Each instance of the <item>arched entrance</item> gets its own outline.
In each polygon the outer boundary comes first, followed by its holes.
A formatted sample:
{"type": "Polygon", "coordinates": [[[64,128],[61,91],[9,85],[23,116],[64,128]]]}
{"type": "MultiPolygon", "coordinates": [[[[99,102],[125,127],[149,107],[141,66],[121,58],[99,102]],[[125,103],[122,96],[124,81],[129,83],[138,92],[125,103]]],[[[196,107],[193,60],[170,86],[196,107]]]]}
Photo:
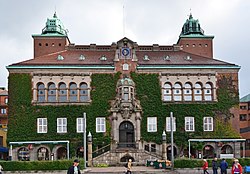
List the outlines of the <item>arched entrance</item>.
{"type": "Polygon", "coordinates": [[[61,147],[57,149],[57,158],[58,160],[62,159],[66,159],[67,157],[67,149],[65,147],[61,147]]]}
{"type": "Polygon", "coordinates": [[[134,133],[134,127],[132,123],[128,121],[125,121],[121,123],[119,127],[119,147],[124,147],[135,148],[135,143],[134,138],[135,140],[134,133]]]}
{"type": "Polygon", "coordinates": [[[221,149],[221,154],[233,154],[234,152],[233,153],[233,148],[229,145],[224,145],[221,149]]]}
{"type": "MultiPolygon", "coordinates": [[[[170,160],[171,160],[171,146],[170,144],[167,148],[167,159],[170,160]]],[[[174,152],[173,150],[174,154],[174,156],[175,158],[177,154],[177,150],[175,146],[173,146],[174,152]]]]}
{"type": "Polygon", "coordinates": [[[42,147],[38,149],[37,154],[37,159],[40,160],[49,160],[49,152],[47,148],[43,147],[42,147]]]}
{"type": "Polygon", "coordinates": [[[210,145],[206,145],[203,149],[203,157],[204,159],[209,158],[214,158],[215,156],[215,152],[214,147],[210,145]]]}
{"type": "Polygon", "coordinates": [[[121,158],[120,161],[121,162],[128,162],[130,158],[131,159],[133,163],[135,161],[133,157],[127,154],[121,158]]]}

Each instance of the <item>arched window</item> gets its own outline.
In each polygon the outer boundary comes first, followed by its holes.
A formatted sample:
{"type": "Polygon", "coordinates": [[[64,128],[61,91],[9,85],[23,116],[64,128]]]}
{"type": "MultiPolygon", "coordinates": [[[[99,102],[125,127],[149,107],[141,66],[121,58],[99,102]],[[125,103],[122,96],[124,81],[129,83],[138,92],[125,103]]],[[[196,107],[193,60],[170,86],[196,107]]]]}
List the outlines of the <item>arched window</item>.
{"type": "Polygon", "coordinates": [[[37,158],[39,161],[42,160],[49,160],[49,152],[47,148],[43,147],[42,147],[38,149],[37,154],[37,158]]]}
{"type": "Polygon", "coordinates": [[[42,83],[38,83],[37,86],[37,101],[40,102],[45,102],[45,85],[42,83]]]}
{"type": "Polygon", "coordinates": [[[86,83],[81,83],[80,86],[80,101],[83,102],[84,102],[88,101],[88,87],[86,83]]]}
{"type": "Polygon", "coordinates": [[[210,83],[206,83],[205,89],[204,90],[205,100],[208,101],[212,101],[212,85],[210,83]]]}
{"type": "Polygon", "coordinates": [[[29,149],[25,147],[23,147],[19,149],[18,152],[18,160],[23,161],[29,161],[30,160],[30,156],[29,149]]]}
{"type": "Polygon", "coordinates": [[[58,97],[58,101],[61,102],[66,102],[67,100],[67,93],[66,84],[64,83],[60,83],[59,86],[58,97]]]}
{"type": "Polygon", "coordinates": [[[192,101],[192,87],[190,83],[185,83],[184,90],[184,101],[192,101]]]}
{"type": "Polygon", "coordinates": [[[76,83],[70,83],[69,88],[69,98],[70,102],[77,102],[77,96],[78,92],[77,91],[77,87],[76,83]]]}
{"type": "Polygon", "coordinates": [[[182,88],[180,83],[175,83],[173,92],[174,96],[174,101],[182,101],[182,89],[180,88],[182,88]]]}
{"type": "Polygon", "coordinates": [[[166,83],[164,84],[163,95],[163,100],[166,101],[172,101],[172,87],[170,83],[166,83]]]}
{"type": "Polygon", "coordinates": [[[48,84],[48,102],[56,102],[56,89],[55,84],[51,82],[51,83],[48,84]]]}
{"type": "Polygon", "coordinates": [[[194,100],[197,101],[201,101],[202,99],[202,87],[200,83],[196,83],[195,85],[194,94],[194,100]]]}

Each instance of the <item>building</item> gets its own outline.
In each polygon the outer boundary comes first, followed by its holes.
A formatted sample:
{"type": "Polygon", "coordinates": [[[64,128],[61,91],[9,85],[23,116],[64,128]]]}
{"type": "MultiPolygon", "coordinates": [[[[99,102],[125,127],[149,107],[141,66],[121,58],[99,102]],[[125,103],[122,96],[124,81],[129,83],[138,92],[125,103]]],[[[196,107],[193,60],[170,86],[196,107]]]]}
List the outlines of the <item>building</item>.
{"type": "Polygon", "coordinates": [[[236,157],[240,157],[240,148],[245,143],[230,140],[241,137],[230,123],[234,118],[232,113],[234,106],[238,104],[238,73],[240,66],[215,59],[213,55],[213,36],[205,35],[198,20],[193,19],[191,14],[184,24],[176,45],[141,45],[125,37],[109,45],[77,45],[70,42],[65,28],[56,14],[47,20],[46,25],[41,34],[32,35],[34,42],[34,58],[7,66],[9,77],[9,106],[10,112],[8,139],[11,148],[10,155],[13,160],[40,160],[61,159],[74,156],[82,156],[85,149],[83,143],[84,121],[83,114],[86,113],[87,131],[92,134],[93,146],[93,162],[117,164],[131,158],[136,162],[145,164],[145,160],[154,158],[161,159],[170,158],[170,111],[174,114],[173,122],[174,138],[174,156],[188,155],[188,141],[195,138],[202,139],[211,138],[215,141],[192,142],[190,149],[192,156],[197,157],[199,153],[204,157],[213,157],[222,154],[232,154],[236,157]],[[226,137],[229,141],[224,141],[226,137]]]}
{"type": "Polygon", "coordinates": [[[0,159],[6,159],[8,155],[8,151],[6,141],[7,134],[8,116],[8,91],[3,87],[1,87],[0,90],[0,110],[1,108],[0,117],[0,159]]]}
{"type": "Polygon", "coordinates": [[[246,139],[246,156],[250,156],[250,94],[247,95],[240,99],[240,104],[239,117],[240,133],[242,137],[246,139]]]}

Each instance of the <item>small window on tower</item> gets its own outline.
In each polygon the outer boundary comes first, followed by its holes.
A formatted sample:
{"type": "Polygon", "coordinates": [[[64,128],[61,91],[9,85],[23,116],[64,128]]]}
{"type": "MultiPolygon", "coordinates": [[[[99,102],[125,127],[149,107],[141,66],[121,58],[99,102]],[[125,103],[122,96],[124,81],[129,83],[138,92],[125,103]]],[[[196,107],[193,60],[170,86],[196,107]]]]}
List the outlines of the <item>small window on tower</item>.
{"type": "Polygon", "coordinates": [[[205,47],[208,47],[208,44],[205,44],[205,47]]]}
{"type": "Polygon", "coordinates": [[[48,46],[48,43],[44,44],[47,46],[48,46]]]}
{"type": "Polygon", "coordinates": [[[193,44],[193,48],[194,47],[197,45],[193,44]]]}
{"type": "Polygon", "coordinates": [[[59,43],[59,46],[61,46],[61,43],[59,43]]]}
{"type": "Polygon", "coordinates": [[[52,42],[52,46],[55,46],[54,42],[53,44],[52,42]]]}
{"type": "Polygon", "coordinates": [[[189,47],[189,44],[186,44],[186,47],[189,47]]]}
{"type": "Polygon", "coordinates": [[[41,42],[40,44],[39,42],[39,46],[42,46],[41,42]]]}

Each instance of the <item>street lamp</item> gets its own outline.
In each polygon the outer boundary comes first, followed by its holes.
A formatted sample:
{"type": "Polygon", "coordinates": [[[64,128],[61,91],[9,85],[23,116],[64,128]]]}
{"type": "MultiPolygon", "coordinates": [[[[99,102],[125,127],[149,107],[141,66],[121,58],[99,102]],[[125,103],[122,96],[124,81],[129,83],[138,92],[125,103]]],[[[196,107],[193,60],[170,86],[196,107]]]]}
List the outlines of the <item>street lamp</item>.
{"type": "Polygon", "coordinates": [[[163,130],[162,137],[162,141],[166,141],[166,135],[165,130],[163,130]]]}
{"type": "Polygon", "coordinates": [[[88,142],[92,142],[92,135],[89,131],[88,136],[88,142]]]}

